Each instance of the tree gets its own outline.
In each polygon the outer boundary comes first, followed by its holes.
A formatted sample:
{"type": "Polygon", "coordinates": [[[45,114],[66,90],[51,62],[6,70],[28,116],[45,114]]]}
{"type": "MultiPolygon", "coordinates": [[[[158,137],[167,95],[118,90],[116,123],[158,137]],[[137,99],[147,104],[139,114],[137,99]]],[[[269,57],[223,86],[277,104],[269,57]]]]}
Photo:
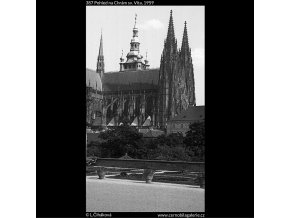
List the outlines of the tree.
{"type": "Polygon", "coordinates": [[[101,150],[100,143],[98,142],[91,142],[91,143],[87,145],[87,156],[98,156],[98,158],[101,154],[101,150]]]}
{"type": "Polygon", "coordinates": [[[158,136],[155,141],[156,144],[161,145],[159,146],[166,145],[172,147],[176,146],[181,145],[183,144],[183,140],[184,138],[182,134],[180,133],[172,133],[166,136],[167,135],[164,135],[158,136]]]}
{"type": "Polygon", "coordinates": [[[194,156],[204,160],[205,146],[205,126],[204,122],[195,122],[197,123],[193,123],[189,126],[189,130],[186,134],[186,136],[184,140],[184,144],[186,145],[186,148],[190,156],[194,156]]]}
{"type": "Polygon", "coordinates": [[[142,134],[138,133],[137,129],[136,128],[125,125],[123,126],[114,127],[106,132],[102,132],[99,137],[104,140],[106,141],[101,144],[102,150],[102,157],[107,157],[118,158],[122,156],[126,153],[131,157],[136,158],[138,158],[138,151],[143,144],[142,138],[142,134]]]}

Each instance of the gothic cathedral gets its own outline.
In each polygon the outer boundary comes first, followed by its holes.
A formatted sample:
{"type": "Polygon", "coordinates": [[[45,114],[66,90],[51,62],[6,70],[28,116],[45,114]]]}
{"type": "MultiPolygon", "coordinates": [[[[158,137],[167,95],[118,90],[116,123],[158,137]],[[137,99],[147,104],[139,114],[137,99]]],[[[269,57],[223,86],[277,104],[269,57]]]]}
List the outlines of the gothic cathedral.
{"type": "Polygon", "coordinates": [[[87,124],[89,125],[102,127],[122,125],[123,122],[133,126],[151,126],[156,128],[165,129],[167,121],[179,114],[182,111],[187,109],[189,105],[196,106],[195,91],[194,72],[191,55],[191,50],[188,43],[187,25],[185,21],[181,48],[177,49],[177,41],[175,37],[172,11],[170,11],[170,16],[167,36],[164,42],[164,47],[161,56],[160,69],[150,69],[149,61],[140,54],[140,44],[138,36],[137,15],[135,17],[135,23],[133,29],[133,36],[130,43],[130,50],[126,56],[126,62],[123,56],[123,51],[120,60],[120,69],[116,72],[105,72],[105,62],[103,52],[103,41],[101,36],[96,71],[86,69],[87,85],[87,124]]]}

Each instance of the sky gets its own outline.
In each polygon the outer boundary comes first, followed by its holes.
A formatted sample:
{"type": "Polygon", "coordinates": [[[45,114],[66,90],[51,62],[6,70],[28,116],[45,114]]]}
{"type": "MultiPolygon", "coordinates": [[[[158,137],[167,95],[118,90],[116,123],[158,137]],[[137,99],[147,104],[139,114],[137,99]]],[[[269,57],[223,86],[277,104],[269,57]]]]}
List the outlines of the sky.
{"type": "Polygon", "coordinates": [[[115,71],[119,71],[119,64],[121,55],[123,51],[125,58],[130,49],[130,42],[132,38],[135,19],[135,14],[137,14],[137,25],[139,32],[138,34],[140,43],[140,54],[145,57],[147,51],[147,57],[151,68],[159,68],[161,55],[166,37],[169,22],[170,10],[173,10],[173,17],[175,34],[179,49],[181,46],[184,27],[184,22],[187,21],[187,26],[189,45],[191,49],[194,69],[196,99],[197,105],[205,105],[204,92],[204,6],[86,6],[86,64],[87,68],[95,70],[100,42],[101,32],[103,36],[103,48],[105,64],[105,72],[115,71]]]}

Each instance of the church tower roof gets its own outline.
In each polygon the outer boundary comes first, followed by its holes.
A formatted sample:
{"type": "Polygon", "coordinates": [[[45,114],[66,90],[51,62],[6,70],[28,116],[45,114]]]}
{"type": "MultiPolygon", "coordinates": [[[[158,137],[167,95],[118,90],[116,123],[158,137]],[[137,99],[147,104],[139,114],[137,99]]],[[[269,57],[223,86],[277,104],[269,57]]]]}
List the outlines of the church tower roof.
{"type": "Polygon", "coordinates": [[[168,28],[167,37],[166,42],[173,43],[175,42],[175,39],[174,26],[172,13],[172,9],[170,12],[170,16],[168,28]]]}
{"type": "Polygon", "coordinates": [[[103,42],[102,31],[101,33],[100,44],[99,48],[99,52],[97,62],[97,67],[96,72],[100,74],[100,75],[102,79],[105,70],[104,67],[105,67],[104,64],[103,46],[103,42]]]}
{"type": "Polygon", "coordinates": [[[172,10],[170,10],[170,17],[169,22],[167,35],[164,46],[163,53],[167,53],[167,55],[172,55],[176,53],[177,51],[177,41],[175,37],[174,29],[174,25],[172,13],[172,10]]]}
{"type": "Polygon", "coordinates": [[[120,59],[120,70],[121,72],[125,71],[140,70],[144,70],[149,69],[148,59],[146,64],[144,60],[143,61],[143,57],[140,53],[140,44],[138,36],[137,18],[137,14],[135,14],[135,18],[133,30],[133,35],[130,44],[130,50],[127,54],[126,57],[127,59],[125,63],[122,57],[120,59]]]}
{"type": "Polygon", "coordinates": [[[97,56],[103,56],[103,44],[102,31],[101,32],[100,44],[99,49],[99,55],[97,56]]]}
{"type": "Polygon", "coordinates": [[[182,54],[186,54],[188,55],[190,51],[189,46],[188,37],[187,28],[186,21],[185,21],[184,25],[183,40],[182,38],[181,52],[182,54]]]}

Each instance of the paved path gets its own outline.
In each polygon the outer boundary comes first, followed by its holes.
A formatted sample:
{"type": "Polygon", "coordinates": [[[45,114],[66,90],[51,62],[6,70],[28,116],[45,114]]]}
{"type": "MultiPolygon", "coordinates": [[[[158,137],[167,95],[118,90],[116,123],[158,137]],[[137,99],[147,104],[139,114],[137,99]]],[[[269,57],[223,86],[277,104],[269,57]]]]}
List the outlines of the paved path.
{"type": "Polygon", "coordinates": [[[88,176],[86,181],[87,197],[87,211],[90,212],[204,212],[204,189],[192,186],[175,184],[161,183],[154,182],[150,184],[146,184],[145,181],[120,180],[107,178],[102,180],[97,179],[97,177],[92,177],[88,176]]]}

